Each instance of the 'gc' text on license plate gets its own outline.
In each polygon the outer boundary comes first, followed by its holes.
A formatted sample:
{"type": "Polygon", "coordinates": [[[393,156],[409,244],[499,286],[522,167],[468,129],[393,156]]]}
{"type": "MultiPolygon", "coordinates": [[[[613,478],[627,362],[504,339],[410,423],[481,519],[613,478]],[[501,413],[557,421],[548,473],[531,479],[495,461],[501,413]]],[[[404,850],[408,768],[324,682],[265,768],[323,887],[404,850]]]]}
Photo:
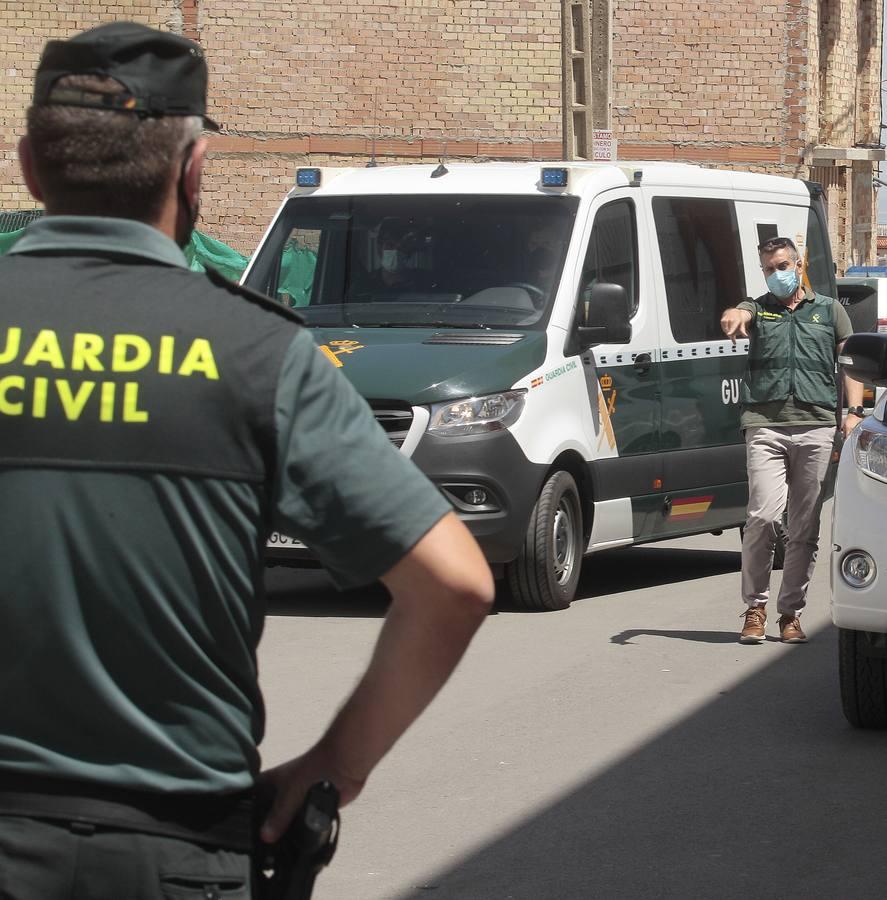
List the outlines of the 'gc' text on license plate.
{"type": "Polygon", "coordinates": [[[304,543],[296,539],[289,537],[278,532],[272,532],[269,536],[267,542],[267,546],[272,547],[282,547],[305,548],[304,543]]]}

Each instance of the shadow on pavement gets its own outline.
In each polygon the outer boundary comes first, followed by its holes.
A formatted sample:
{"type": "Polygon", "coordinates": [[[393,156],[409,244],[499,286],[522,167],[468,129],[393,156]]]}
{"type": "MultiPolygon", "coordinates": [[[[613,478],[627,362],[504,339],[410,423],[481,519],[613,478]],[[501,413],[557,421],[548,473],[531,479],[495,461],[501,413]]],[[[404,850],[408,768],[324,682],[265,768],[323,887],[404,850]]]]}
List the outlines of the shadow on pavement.
{"type": "Polygon", "coordinates": [[[265,570],[265,586],[268,615],[287,616],[381,618],[386,614],[390,599],[387,591],[381,583],[362,588],[345,591],[339,591],[328,576],[321,569],[292,569],[285,567],[270,567],[265,570]]]}
{"type": "Polygon", "coordinates": [[[740,551],[678,548],[673,546],[644,546],[606,551],[586,557],[580,582],[578,597],[592,597],[617,594],[650,587],[710,577],[740,570],[741,556],[740,551]]]}
{"type": "MultiPolygon", "coordinates": [[[[604,551],[586,557],[577,590],[577,602],[587,599],[618,594],[740,571],[741,554],[737,551],[679,548],[672,546],[645,546],[604,551]]],[[[498,582],[496,608],[503,612],[513,612],[518,610],[510,598],[505,582],[498,582]]]]}
{"type": "MultiPolygon", "coordinates": [[[[429,876],[398,900],[585,900],[653,900],[658,897],[679,900],[857,900],[887,896],[887,855],[884,851],[887,798],[887,733],[853,731],[841,715],[837,681],[836,630],[828,626],[803,646],[765,645],[775,661],[618,763],[450,869],[429,876]]],[[[762,652],[737,646],[737,652],[762,652]]]]}
{"type": "MultiPolygon", "coordinates": [[[[636,643],[634,639],[643,636],[650,636],[672,638],[682,640],[713,644],[738,643],[738,630],[728,632],[724,631],[687,631],[644,629],[625,630],[611,637],[609,642],[621,645],[636,643]]],[[[779,642],[777,638],[768,635],[767,640],[779,642]]]]}
{"type": "MultiPolygon", "coordinates": [[[[585,558],[576,598],[590,598],[616,594],[735,571],[739,569],[740,553],[729,551],[644,546],[605,551],[585,558]]],[[[269,615],[293,616],[384,617],[389,601],[388,593],[381,584],[340,593],[322,569],[299,569],[278,566],[265,569],[265,584],[269,615]]],[[[513,612],[518,610],[511,600],[505,582],[500,579],[497,583],[496,603],[493,612],[513,612]]]]}

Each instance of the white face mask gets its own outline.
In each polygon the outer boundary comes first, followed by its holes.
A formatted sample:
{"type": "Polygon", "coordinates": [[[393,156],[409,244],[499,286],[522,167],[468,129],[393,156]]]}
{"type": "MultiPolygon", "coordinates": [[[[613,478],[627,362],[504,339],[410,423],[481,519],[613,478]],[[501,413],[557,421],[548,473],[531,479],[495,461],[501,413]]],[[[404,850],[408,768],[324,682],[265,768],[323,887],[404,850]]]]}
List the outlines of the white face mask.
{"type": "Polygon", "coordinates": [[[388,272],[393,272],[398,269],[399,257],[399,251],[395,249],[387,249],[381,251],[381,265],[382,269],[388,272]]]}

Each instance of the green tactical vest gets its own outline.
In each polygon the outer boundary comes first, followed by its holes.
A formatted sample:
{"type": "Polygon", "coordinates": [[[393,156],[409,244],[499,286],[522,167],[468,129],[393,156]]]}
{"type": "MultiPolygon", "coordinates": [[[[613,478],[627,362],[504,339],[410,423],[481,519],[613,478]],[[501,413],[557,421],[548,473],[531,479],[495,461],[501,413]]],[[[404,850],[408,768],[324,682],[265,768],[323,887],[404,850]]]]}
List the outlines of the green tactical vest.
{"type": "Polygon", "coordinates": [[[836,349],[832,297],[816,296],[802,303],[792,313],[768,293],[755,301],[757,308],[751,334],[748,360],[741,393],[741,401],[744,406],[786,399],[792,394],[799,401],[835,410],[837,399],[835,376],[835,353],[836,349]]]}

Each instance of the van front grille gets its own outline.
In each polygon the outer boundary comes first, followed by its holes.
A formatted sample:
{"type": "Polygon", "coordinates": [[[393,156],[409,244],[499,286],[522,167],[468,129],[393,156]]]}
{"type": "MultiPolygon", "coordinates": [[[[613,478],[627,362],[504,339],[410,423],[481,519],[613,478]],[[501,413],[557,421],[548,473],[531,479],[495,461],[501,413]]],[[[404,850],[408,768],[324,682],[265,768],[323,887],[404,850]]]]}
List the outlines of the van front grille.
{"type": "Polygon", "coordinates": [[[409,405],[396,401],[370,401],[370,405],[377,421],[384,430],[393,444],[399,449],[404,443],[412,423],[413,416],[412,409],[409,405]]]}

